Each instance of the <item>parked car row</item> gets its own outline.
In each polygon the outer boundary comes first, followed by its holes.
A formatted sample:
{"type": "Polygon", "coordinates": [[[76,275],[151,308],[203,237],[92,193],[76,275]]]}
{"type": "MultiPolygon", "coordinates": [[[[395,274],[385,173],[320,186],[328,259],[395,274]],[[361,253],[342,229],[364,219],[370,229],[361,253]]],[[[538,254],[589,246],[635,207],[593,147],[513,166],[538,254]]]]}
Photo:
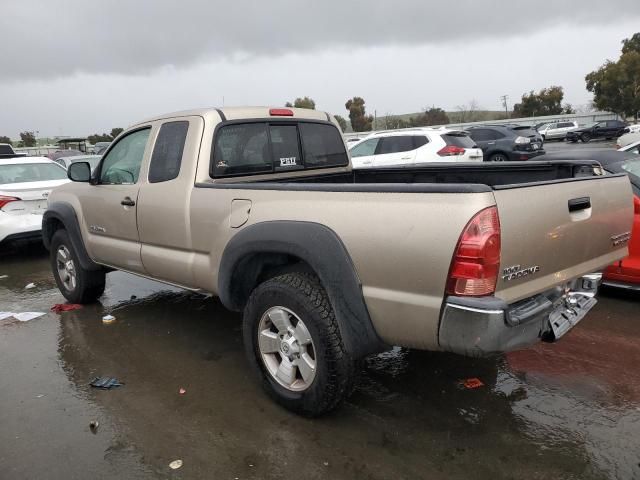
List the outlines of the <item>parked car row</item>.
{"type": "Polygon", "coordinates": [[[624,131],[627,126],[627,123],[619,120],[607,120],[588,124],[580,128],[569,131],[566,135],[566,140],[575,143],[579,141],[586,143],[593,139],[611,139],[616,138],[624,134],[624,131]]]}
{"type": "Polygon", "coordinates": [[[427,127],[375,132],[349,146],[354,168],[371,168],[396,165],[412,165],[436,162],[473,162],[490,161],[497,162],[530,160],[544,153],[542,137],[531,127],[512,124],[505,125],[486,125],[470,127],[466,130],[455,130],[444,128],[431,128],[427,127]]]}

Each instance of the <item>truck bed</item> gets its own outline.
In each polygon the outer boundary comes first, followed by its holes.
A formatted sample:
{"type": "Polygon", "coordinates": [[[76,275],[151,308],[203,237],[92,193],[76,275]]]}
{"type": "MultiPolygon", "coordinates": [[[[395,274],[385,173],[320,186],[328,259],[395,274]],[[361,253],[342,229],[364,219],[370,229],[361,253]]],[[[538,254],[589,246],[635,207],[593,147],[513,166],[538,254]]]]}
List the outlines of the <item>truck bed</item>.
{"type": "Polygon", "coordinates": [[[280,190],[352,191],[409,192],[477,193],[537,184],[600,176],[602,171],[598,162],[590,161],[563,161],[490,163],[452,163],[417,166],[354,170],[350,172],[333,174],[322,174],[300,177],[293,175],[276,179],[234,182],[197,184],[202,187],[280,190]]]}

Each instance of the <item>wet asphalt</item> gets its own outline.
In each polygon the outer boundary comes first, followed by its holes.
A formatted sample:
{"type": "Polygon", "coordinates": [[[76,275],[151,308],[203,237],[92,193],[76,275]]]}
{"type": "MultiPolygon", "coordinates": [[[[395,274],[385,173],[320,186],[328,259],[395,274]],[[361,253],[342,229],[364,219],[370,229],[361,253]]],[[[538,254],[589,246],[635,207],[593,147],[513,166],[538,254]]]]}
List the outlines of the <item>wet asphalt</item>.
{"type": "Polygon", "coordinates": [[[0,321],[0,479],[158,479],[173,478],[196,479],[446,479],[640,479],[640,296],[606,289],[591,314],[556,344],[541,344],[528,350],[484,360],[399,349],[366,359],[354,394],[339,411],[314,421],[298,417],[273,404],[262,392],[245,359],[241,339],[240,315],[226,311],[216,299],[204,297],[119,272],[110,273],[101,303],[58,314],[49,311],[52,305],[64,302],[51,276],[47,254],[39,245],[0,252],[0,310],[46,312],[45,316],[26,322],[0,321]],[[90,388],[89,383],[96,376],[114,376],[125,385],[107,392],[90,388]],[[478,378],[484,385],[474,389],[461,388],[460,380],[478,378]],[[117,317],[110,325],[101,320],[106,313],[117,317]],[[169,462],[180,459],[182,468],[172,471],[169,462]],[[94,420],[100,424],[94,434],[89,426],[94,420]]]}
{"type": "Polygon", "coordinates": [[[316,420],[302,419],[278,407],[262,393],[246,362],[241,341],[240,315],[227,312],[215,298],[204,297],[119,272],[110,273],[102,303],[59,314],[48,311],[55,304],[64,302],[51,276],[46,252],[41,247],[30,247],[0,256],[0,310],[49,312],[44,316],[27,322],[0,321],[0,479],[173,478],[252,479],[272,478],[349,479],[394,479],[415,478],[622,479],[640,478],[640,297],[613,291],[604,292],[596,309],[560,342],[485,360],[399,349],[366,359],[355,393],[339,411],[316,420]],[[93,390],[88,384],[96,376],[114,376],[125,385],[109,391],[93,390]],[[484,385],[475,389],[460,387],[460,380],[477,377],[484,385]],[[117,318],[112,324],[103,324],[102,317],[109,313],[117,318]],[[171,471],[169,463],[180,458],[184,465],[171,471]],[[100,422],[96,434],[88,426],[93,420],[100,422]]]}

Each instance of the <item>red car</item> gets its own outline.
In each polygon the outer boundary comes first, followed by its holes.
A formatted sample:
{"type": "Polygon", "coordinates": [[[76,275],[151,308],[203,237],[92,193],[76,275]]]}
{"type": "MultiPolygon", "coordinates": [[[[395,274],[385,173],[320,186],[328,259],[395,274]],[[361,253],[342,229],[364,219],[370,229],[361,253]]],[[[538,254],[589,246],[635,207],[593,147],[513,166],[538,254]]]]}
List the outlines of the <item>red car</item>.
{"type": "Polygon", "coordinates": [[[617,262],[606,269],[604,273],[604,284],[610,286],[640,291],[640,156],[636,154],[625,154],[626,158],[616,162],[601,162],[604,169],[612,173],[627,173],[631,181],[634,194],[634,220],[633,227],[629,244],[629,256],[622,260],[617,262]]]}

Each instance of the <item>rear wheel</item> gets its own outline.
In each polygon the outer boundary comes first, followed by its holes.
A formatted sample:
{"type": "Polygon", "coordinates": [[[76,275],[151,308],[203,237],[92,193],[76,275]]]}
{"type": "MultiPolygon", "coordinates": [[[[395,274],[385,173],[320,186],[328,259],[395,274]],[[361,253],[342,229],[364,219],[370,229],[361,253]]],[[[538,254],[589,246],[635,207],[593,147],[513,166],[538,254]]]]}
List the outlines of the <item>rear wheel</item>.
{"type": "Polygon", "coordinates": [[[587,133],[583,133],[581,136],[581,139],[583,143],[587,143],[591,140],[591,136],[587,133]]]}
{"type": "Polygon", "coordinates": [[[504,153],[498,152],[500,153],[495,153],[490,156],[489,161],[494,162],[504,162],[508,161],[508,157],[504,153]]]}
{"type": "Polygon", "coordinates": [[[299,273],[290,273],[273,278],[261,284],[252,292],[244,312],[243,333],[246,352],[251,365],[261,378],[263,387],[272,398],[287,409],[306,416],[317,416],[336,408],[351,391],[356,371],[356,363],[345,350],[338,325],[328,297],[316,276],[299,273]]]}
{"type": "Polygon", "coordinates": [[[105,288],[105,274],[103,270],[93,271],[82,268],[77,254],[65,229],[56,230],[51,241],[50,259],[53,273],[57,286],[65,298],[72,303],[91,303],[101,296],[105,288]]]}

